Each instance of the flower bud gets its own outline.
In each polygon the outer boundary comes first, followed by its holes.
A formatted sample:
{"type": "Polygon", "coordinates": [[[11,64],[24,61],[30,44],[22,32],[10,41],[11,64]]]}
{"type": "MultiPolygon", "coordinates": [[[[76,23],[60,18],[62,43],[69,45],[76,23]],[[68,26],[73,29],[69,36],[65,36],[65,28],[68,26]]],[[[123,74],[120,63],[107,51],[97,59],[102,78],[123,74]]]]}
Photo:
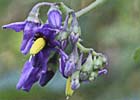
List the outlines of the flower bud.
{"type": "Polygon", "coordinates": [[[60,28],[62,24],[62,16],[60,10],[59,10],[55,7],[56,8],[53,7],[49,9],[51,10],[48,11],[48,22],[51,26],[52,27],[56,28],[60,28]]]}
{"type": "Polygon", "coordinates": [[[77,71],[73,73],[71,77],[71,88],[74,90],[78,89],[80,87],[79,76],[80,71],[77,71]]]}
{"type": "Polygon", "coordinates": [[[107,74],[108,70],[107,72],[107,69],[103,69],[99,71],[98,70],[98,75],[107,74]]]}
{"type": "Polygon", "coordinates": [[[107,62],[105,57],[103,56],[97,56],[99,57],[94,57],[94,62],[93,60],[94,64],[94,68],[95,70],[98,69],[102,69],[107,62]]]}
{"type": "Polygon", "coordinates": [[[76,70],[76,66],[78,62],[79,56],[77,49],[77,47],[74,47],[73,52],[70,54],[69,58],[66,63],[64,72],[65,76],[71,76],[73,72],[77,71],[76,70]]]}
{"type": "Polygon", "coordinates": [[[92,53],[90,53],[87,58],[85,62],[82,66],[82,68],[80,74],[80,80],[84,81],[88,80],[90,74],[93,70],[93,64],[92,53]]]}
{"type": "Polygon", "coordinates": [[[77,34],[73,32],[71,32],[70,36],[70,40],[72,44],[75,44],[79,39],[79,34],[77,34]]]}
{"type": "Polygon", "coordinates": [[[76,69],[75,62],[71,59],[67,61],[66,64],[64,72],[65,76],[71,76],[72,74],[76,69]]]}
{"type": "Polygon", "coordinates": [[[63,31],[59,33],[57,39],[61,41],[62,41],[67,39],[69,34],[65,31],[63,31]]]}
{"type": "Polygon", "coordinates": [[[73,12],[71,13],[72,17],[71,28],[72,33],[73,31],[74,33],[79,35],[80,37],[81,33],[81,28],[79,26],[77,18],[75,14],[75,12],[73,12]]]}
{"type": "Polygon", "coordinates": [[[89,74],[90,73],[81,71],[80,74],[80,79],[81,81],[85,81],[88,80],[89,76],[89,74]]]}
{"type": "Polygon", "coordinates": [[[94,81],[98,74],[96,73],[98,72],[92,72],[89,77],[90,82],[91,81],[94,81]]]}

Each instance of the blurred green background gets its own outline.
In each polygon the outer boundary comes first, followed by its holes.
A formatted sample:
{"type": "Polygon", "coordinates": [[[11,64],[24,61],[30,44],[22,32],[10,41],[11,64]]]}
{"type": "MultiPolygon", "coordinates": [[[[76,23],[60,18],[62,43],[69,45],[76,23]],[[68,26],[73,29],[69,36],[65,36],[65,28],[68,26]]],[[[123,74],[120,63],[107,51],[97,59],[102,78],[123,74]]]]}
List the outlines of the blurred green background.
{"type": "MultiPolygon", "coordinates": [[[[109,65],[108,67],[109,73],[98,78],[94,83],[86,84],[82,84],[81,88],[77,90],[73,96],[72,96],[71,100],[140,100],[140,62],[134,62],[133,58],[133,54],[136,48],[140,47],[140,0],[108,0],[103,5],[91,11],[85,15],[79,18],[79,22],[81,27],[83,36],[82,37],[84,41],[82,42],[88,47],[93,47],[96,51],[104,53],[108,57],[109,61],[109,65]]],[[[30,92],[28,93],[21,91],[16,90],[16,84],[18,81],[22,67],[24,63],[28,58],[22,55],[19,50],[22,37],[22,33],[17,33],[13,31],[9,30],[2,30],[1,28],[0,33],[0,100],[65,100],[64,90],[65,80],[58,72],[55,77],[48,85],[43,88],[39,87],[38,84],[34,86],[30,92]]],[[[49,1],[54,2],[54,0],[0,0],[0,25],[2,25],[17,21],[22,21],[26,18],[28,13],[34,4],[41,1],[49,1]]],[[[65,3],[77,11],[82,8],[94,1],[92,0],[64,0],[64,4],[65,3]]],[[[55,0],[58,1],[63,1],[61,0],[55,0]]]]}

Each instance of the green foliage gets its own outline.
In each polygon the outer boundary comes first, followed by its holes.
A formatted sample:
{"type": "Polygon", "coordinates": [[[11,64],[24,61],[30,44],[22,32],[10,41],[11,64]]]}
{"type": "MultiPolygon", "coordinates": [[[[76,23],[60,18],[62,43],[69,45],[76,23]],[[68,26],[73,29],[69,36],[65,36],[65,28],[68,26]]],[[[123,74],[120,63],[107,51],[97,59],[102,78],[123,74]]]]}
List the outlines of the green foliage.
{"type": "Polygon", "coordinates": [[[133,57],[136,62],[140,62],[140,48],[137,48],[135,52],[133,57]]]}

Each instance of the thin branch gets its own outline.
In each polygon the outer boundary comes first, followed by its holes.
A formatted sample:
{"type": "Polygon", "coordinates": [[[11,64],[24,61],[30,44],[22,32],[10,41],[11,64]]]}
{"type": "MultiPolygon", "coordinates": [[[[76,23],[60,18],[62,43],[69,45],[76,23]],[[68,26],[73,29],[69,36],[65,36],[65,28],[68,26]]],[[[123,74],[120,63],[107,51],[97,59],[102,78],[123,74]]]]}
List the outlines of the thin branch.
{"type": "Polygon", "coordinates": [[[87,7],[80,10],[81,11],[76,12],[76,16],[79,17],[85,14],[91,10],[94,9],[106,1],[107,0],[96,0],[96,1],[92,3],[88,6],[87,7]]]}

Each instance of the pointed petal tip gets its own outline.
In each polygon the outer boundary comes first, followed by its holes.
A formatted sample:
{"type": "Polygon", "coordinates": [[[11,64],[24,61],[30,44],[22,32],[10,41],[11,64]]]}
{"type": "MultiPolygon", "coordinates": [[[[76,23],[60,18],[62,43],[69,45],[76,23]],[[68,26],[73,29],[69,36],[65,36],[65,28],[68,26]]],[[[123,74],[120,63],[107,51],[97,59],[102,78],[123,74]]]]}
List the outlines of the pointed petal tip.
{"type": "Polygon", "coordinates": [[[100,71],[99,70],[98,75],[107,74],[108,72],[108,70],[106,69],[104,69],[100,71]]]}
{"type": "Polygon", "coordinates": [[[30,89],[22,87],[22,90],[26,92],[29,92],[30,90],[30,89]]]}
{"type": "Polygon", "coordinates": [[[24,27],[26,24],[26,22],[14,22],[16,23],[12,23],[5,25],[2,26],[3,29],[11,29],[17,31],[15,32],[19,32],[24,29],[24,27]]]}
{"type": "Polygon", "coordinates": [[[16,89],[19,90],[22,88],[21,84],[19,84],[19,81],[16,86],[16,89]]]}
{"type": "Polygon", "coordinates": [[[26,55],[28,54],[29,53],[24,50],[21,50],[20,48],[21,53],[25,55],[26,55]]]}
{"type": "Polygon", "coordinates": [[[6,29],[7,28],[6,25],[1,26],[2,29],[6,29]]]}

